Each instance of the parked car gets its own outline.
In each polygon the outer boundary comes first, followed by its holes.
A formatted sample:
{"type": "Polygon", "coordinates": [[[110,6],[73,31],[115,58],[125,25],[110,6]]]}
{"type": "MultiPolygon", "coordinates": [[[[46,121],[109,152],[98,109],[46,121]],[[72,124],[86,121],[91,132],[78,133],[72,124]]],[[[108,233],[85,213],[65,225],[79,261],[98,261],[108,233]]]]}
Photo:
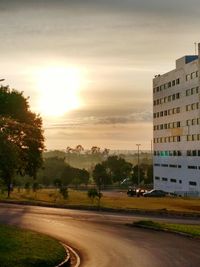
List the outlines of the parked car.
{"type": "Polygon", "coordinates": [[[130,197],[135,196],[139,197],[144,195],[143,194],[147,191],[145,189],[139,188],[135,189],[137,188],[129,188],[127,192],[127,195],[130,197]]]}
{"type": "Polygon", "coordinates": [[[154,189],[150,191],[143,194],[144,197],[165,197],[167,194],[168,193],[162,190],[158,190],[154,189]]]}
{"type": "Polygon", "coordinates": [[[134,188],[129,188],[127,192],[127,195],[130,197],[136,196],[137,192],[136,194],[136,189],[134,188]]]}

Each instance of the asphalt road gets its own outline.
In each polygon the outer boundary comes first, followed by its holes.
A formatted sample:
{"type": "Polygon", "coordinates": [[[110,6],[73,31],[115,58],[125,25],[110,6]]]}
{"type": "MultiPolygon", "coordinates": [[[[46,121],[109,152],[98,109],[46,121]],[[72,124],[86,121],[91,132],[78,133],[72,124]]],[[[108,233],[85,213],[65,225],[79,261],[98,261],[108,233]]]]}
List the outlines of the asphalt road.
{"type": "MultiPolygon", "coordinates": [[[[70,210],[14,205],[4,204],[0,204],[0,222],[19,226],[30,229],[50,235],[71,246],[78,251],[82,262],[81,266],[90,267],[169,267],[200,267],[200,241],[191,239],[173,234],[151,231],[143,229],[131,228],[124,224],[143,218],[141,216],[127,215],[122,215],[110,213],[105,213],[70,210]]],[[[186,221],[190,223],[200,223],[195,219],[186,221]]],[[[182,223],[183,221],[179,219],[174,219],[174,221],[182,223]]],[[[161,217],[156,219],[163,220],[161,217]]]]}

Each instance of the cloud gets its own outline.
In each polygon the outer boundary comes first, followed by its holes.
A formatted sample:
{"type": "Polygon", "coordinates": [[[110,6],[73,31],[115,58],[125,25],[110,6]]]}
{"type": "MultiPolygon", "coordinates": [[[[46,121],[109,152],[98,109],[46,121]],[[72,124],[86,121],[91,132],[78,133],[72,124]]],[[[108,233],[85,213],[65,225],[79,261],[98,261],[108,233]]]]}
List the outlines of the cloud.
{"type": "Polygon", "coordinates": [[[88,127],[92,127],[96,125],[110,125],[112,126],[122,124],[132,124],[143,123],[147,123],[152,121],[152,113],[147,110],[148,111],[139,111],[129,114],[122,116],[97,116],[99,117],[92,116],[88,117],[72,118],[70,120],[57,123],[48,123],[44,125],[45,130],[66,129],[72,129],[88,127]]]}

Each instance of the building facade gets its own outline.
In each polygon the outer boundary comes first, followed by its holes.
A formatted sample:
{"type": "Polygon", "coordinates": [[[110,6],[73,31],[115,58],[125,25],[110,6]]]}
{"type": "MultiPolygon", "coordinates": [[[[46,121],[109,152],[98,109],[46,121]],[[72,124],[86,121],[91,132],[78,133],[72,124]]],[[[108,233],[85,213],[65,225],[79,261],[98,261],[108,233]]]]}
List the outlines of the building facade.
{"type": "Polygon", "coordinates": [[[200,195],[200,44],[198,47],[199,55],[185,56],[176,61],[176,69],[162,75],[157,75],[153,80],[153,118],[154,166],[154,188],[163,190],[169,192],[175,192],[181,195],[189,194],[192,195],[200,195]]]}

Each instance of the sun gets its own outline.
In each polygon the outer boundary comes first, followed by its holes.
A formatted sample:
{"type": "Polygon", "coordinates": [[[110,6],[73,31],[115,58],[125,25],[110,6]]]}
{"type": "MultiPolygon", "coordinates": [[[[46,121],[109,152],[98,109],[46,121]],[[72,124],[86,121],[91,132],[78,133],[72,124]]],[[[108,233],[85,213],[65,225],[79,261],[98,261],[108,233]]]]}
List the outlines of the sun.
{"type": "Polygon", "coordinates": [[[82,76],[81,72],[78,68],[72,67],[60,67],[54,66],[52,67],[47,67],[42,69],[38,71],[37,80],[37,86],[39,90],[39,109],[42,114],[48,116],[62,116],[67,112],[71,110],[75,109],[80,106],[79,91],[81,87],[82,80],[82,76]]]}

